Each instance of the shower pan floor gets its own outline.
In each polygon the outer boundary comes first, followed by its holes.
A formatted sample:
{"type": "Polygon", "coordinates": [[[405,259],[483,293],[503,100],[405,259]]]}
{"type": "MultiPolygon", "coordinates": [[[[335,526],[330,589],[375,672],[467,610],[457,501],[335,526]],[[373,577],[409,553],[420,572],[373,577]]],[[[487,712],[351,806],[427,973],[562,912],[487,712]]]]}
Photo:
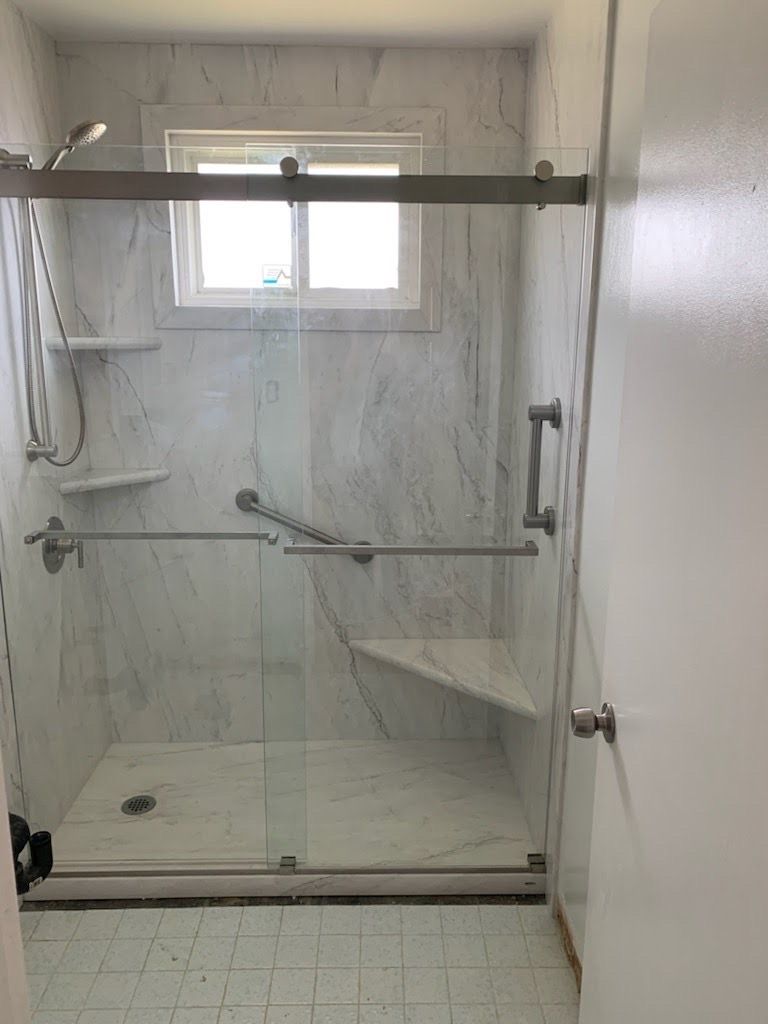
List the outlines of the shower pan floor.
{"type": "Polygon", "coordinates": [[[89,869],[194,867],[257,868],[266,866],[266,830],[282,839],[290,829],[303,832],[304,806],[299,794],[306,778],[307,865],[313,868],[383,869],[404,868],[525,868],[534,847],[501,747],[496,740],[379,741],[312,741],[306,744],[306,773],[298,746],[277,753],[269,744],[270,816],[265,820],[264,744],[260,743],[115,743],[109,748],[53,836],[57,866],[89,869]],[[156,798],[156,806],[145,814],[127,815],[120,810],[124,800],[142,793],[156,798]]]}

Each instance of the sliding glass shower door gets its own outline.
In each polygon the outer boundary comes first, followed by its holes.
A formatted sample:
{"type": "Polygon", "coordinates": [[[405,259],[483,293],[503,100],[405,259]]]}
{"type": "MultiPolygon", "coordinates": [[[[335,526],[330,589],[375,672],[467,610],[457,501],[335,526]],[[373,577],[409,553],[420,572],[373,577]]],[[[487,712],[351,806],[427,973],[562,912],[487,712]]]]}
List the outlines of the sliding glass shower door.
{"type": "Polygon", "coordinates": [[[303,431],[300,427],[303,410],[297,331],[258,329],[258,310],[254,313],[256,417],[255,491],[252,502],[263,527],[280,530],[280,540],[274,547],[262,546],[259,563],[260,581],[260,615],[263,734],[267,862],[273,868],[307,862],[305,714],[308,656],[306,647],[304,581],[301,563],[284,558],[283,550],[290,536],[285,527],[267,514],[272,511],[297,515],[302,509],[302,461],[303,431]]]}
{"type": "MultiPolygon", "coordinates": [[[[551,160],[556,174],[579,174],[585,155],[439,148],[424,142],[445,127],[434,111],[415,127],[405,109],[397,121],[326,137],[282,137],[251,146],[190,135],[140,155],[146,170],[198,172],[290,176],[295,172],[329,180],[329,201],[175,199],[66,199],[68,264],[58,267],[89,420],[83,460],[66,471],[25,463],[22,437],[14,470],[21,499],[2,524],[15,593],[6,605],[24,800],[33,827],[51,828],[64,874],[261,874],[273,871],[525,871],[544,846],[572,396],[583,207],[453,201],[477,177],[527,175],[540,157],[551,160]],[[420,204],[388,202],[389,181],[399,176],[451,178],[452,201],[420,204]],[[38,555],[46,538],[22,544],[56,514],[69,544],[83,540],[84,568],[72,556],[50,577],[38,555]],[[523,512],[536,498],[555,509],[555,532],[524,528],[523,512]],[[537,445],[530,444],[531,422],[559,397],[561,422],[542,420],[537,445]],[[539,308],[562,308],[561,330],[541,337],[539,308]],[[371,176],[382,192],[364,202],[348,199],[371,176]]],[[[77,167],[103,170],[135,165],[140,154],[92,146],[77,167]]],[[[51,383],[57,384],[66,367],[56,335],[45,340],[51,383]]]]}
{"type": "MultiPolygon", "coordinates": [[[[327,201],[295,204],[293,275],[297,301],[295,334],[271,336],[254,304],[254,340],[262,362],[257,378],[257,488],[262,504],[295,521],[261,562],[267,823],[270,861],[313,870],[528,871],[544,849],[552,702],[576,315],[564,308],[560,377],[540,373],[535,309],[521,293],[521,251],[532,277],[543,239],[561,230],[571,248],[562,273],[577,295],[583,215],[578,207],[525,212],[507,205],[327,201]],[[542,503],[558,509],[554,535],[522,527],[529,482],[528,406],[558,398],[566,411],[559,423],[543,428],[539,481],[542,503]]],[[[343,176],[350,190],[359,178],[403,174],[501,175],[527,173],[520,152],[425,147],[418,139],[345,139],[309,140],[285,150],[300,173],[343,176]]],[[[545,154],[558,174],[584,171],[584,154],[545,154]]]]}

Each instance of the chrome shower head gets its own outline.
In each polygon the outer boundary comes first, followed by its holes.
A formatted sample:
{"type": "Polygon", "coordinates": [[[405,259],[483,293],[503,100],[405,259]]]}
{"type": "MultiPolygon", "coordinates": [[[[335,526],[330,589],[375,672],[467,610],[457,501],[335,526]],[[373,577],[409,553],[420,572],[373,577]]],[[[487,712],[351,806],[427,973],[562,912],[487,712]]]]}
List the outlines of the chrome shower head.
{"type": "Polygon", "coordinates": [[[42,170],[54,170],[63,158],[77,148],[95,143],[103,136],[107,129],[106,123],[101,122],[84,122],[75,126],[67,133],[65,141],[43,165],[42,170]]]}
{"type": "Polygon", "coordinates": [[[107,130],[107,125],[102,122],[97,122],[84,122],[76,126],[69,131],[66,137],[66,143],[68,147],[77,148],[77,147],[90,145],[98,141],[104,135],[107,130]]]}

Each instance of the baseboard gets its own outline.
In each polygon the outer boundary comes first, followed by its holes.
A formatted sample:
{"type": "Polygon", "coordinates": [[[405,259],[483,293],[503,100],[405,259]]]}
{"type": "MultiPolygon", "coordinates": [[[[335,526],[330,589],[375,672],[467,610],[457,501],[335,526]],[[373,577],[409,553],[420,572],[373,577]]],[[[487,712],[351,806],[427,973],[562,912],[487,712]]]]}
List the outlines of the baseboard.
{"type": "Polygon", "coordinates": [[[561,898],[557,896],[555,907],[556,913],[556,917],[567,957],[574,973],[579,992],[581,992],[582,980],[582,965],[579,957],[577,953],[570,924],[561,898]]]}

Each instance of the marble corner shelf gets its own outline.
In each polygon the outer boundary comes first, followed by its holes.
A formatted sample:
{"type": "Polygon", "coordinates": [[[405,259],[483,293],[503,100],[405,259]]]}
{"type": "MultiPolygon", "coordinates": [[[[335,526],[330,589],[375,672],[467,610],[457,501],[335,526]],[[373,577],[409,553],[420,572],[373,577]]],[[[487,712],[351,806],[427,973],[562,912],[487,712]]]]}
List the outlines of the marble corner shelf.
{"type": "MultiPolygon", "coordinates": [[[[161,348],[161,339],[157,337],[104,337],[84,336],[84,337],[69,337],[70,346],[73,351],[125,351],[156,350],[161,348]]],[[[65,346],[60,337],[52,337],[46,339],[45,345],[49,351],[63,351],[65,346]]]]}
{"type": "Polygon", "coordinates": [[[537,717],[537,709],[514,662],[502,640],[465,638],[451,639],[406,639],[355,639],[348,643],[352,650],[383,662],[388,663],[442,685],[470,695],[532,720],[537,717]]]}
{"type": "Polygon", "coordinates": [[[65,481],[59,485],[59,492],[63,495],[75,494],[163,481],[170,477],[170,471],[165,468],[149,468],[147,469],[132,469],[108,471],[103,471],[94,470],[85,476],[65,481]]]}

